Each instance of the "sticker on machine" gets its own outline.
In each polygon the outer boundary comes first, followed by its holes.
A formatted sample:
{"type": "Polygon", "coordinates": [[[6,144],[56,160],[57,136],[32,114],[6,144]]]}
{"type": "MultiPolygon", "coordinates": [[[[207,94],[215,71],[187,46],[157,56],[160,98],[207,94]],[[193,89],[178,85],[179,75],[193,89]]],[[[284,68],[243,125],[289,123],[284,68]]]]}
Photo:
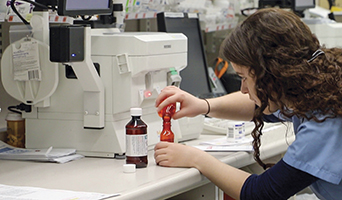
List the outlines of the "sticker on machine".
{"type": "Polygon", "coordinates": [[[12,47],[12,52],[13,66],[14,80],[23,81],[35,80],[40,81],[41,79],[41,72],[39,62],[39,57],[38,42],[32,39],[28,39],[28,40],[24,42],[19,45],[17,44],[13,44],[12,47]]]}

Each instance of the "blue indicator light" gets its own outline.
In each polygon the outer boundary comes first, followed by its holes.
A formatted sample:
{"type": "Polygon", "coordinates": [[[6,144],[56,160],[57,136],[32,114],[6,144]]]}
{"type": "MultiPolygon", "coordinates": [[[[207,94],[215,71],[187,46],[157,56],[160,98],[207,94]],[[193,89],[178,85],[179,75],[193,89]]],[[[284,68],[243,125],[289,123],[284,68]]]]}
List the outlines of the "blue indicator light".
{"type": "Polygon", "coordinates": [[[74,53],[72,53],[71,56],[74,57],[77,55],[74,53]]]}

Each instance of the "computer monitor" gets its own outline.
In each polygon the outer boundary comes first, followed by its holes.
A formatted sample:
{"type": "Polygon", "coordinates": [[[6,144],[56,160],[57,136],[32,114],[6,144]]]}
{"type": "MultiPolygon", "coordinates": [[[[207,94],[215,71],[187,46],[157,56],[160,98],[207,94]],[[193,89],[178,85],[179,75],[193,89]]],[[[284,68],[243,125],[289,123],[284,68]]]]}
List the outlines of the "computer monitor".
{"type": "Polygon", "coordinates": [[[259,0],[259,8],[270,7],[290,8],[298,15],[303,18],[303,11],[309,8],[314,8],[315,6],[315,0],[259,0]]]}
{"type": "Polygon", "coordinates": [[[315,0],[294,0],[293,9],[294,11],[298,12],[302,12],[306,9],[310,8],[314,8],[315,6],[315,0]]]}
{"type": "Polygon", "coordinates": [[[287,8],[291,8],[293,4],[293,0],[259,0],[259,8],[272,7],[287,8]]]}
{"type": "Polygon", "coordinates": [[[180,72],[182,79],[180,86],[180,88],[196,96],[200,97],[204,97],[212,95],[212,92],[208,74],[207,62],[205,53],[204,49],[202,36],[199,19],[197,13],[175,13],[163,12],[157,14],[158,31],[162,32],[175,33],[183,33],[188,39],[188,63],[187,67],[180,72]]]}
{"type": "Polygon", "coordinates": [[[58,3],[58,14],[64,16],[68,16],[87,15],[108,15],[112,14],[113,10],[113,4],[112,0],[59,0],[58,3]]]}

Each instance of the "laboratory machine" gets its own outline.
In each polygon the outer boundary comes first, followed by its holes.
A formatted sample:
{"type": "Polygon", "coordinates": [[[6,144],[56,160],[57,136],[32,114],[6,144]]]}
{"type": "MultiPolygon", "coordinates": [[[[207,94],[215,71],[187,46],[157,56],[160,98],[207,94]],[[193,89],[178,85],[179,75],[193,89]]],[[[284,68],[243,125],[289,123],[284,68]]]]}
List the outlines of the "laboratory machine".
{"type": "MultiPolygon", "coordinates": [[[[53,26],[49,23],[48,12],[43,9],[34,12],[30,23],[32,27],[32,36],[25,37],[11,44],[5,49],[1,62],[1,68],[2,82],[6,91],[17,100],[32,108],[30,112],[24,112],[23,116],[26,120],[26,148],[46,148],[50,147],[67,148],[74,148],[81,154],[86,156],[105,157],[121,157],[125,152],[125,125],[130,119],[130,107],[141,107],[143,111],[142,117],[148,126],[148,142],[151,149],[159,140],[159,135],[162,128],[162,120],[158,115],[154,106],[156,98],[163,88],[169,85],[179,85],[181,78],[178,73],[187,66],[187,38],[181,33],[157,33],[129,32],[123,33],[114,27],[91,28],[87,25],[73,25],[53,26]]],[[[198,137],[203,128],[203,115],[195,118],[185,118],[181,120],[174,120],[172,127],[178,141],[192,139],[198,137]]],[[[75,6],[66,0],[58,2],[58,8],[63,9],[65,14],[71,15],[83,13],[87,8],[75,6]]],[[[111,0],[93,0],[94,8],[96,7],[96,14],[106,13],[112,9],[111,0]]]]}

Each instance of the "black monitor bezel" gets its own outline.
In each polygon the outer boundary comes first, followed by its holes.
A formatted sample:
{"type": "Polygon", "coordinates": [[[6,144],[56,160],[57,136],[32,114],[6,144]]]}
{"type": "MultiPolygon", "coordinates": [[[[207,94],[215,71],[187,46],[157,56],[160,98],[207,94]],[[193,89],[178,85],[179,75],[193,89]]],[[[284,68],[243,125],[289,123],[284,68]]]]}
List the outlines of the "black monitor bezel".
{"type": "MultiPolygon", "coordinates": [[[[112,0],[108,0],[108,8],[104,9],[92,9],[68,10],[66,9],[67,1],[69,0],[58,0],[58,9],[57,11],[58,15],[65,16],[83,16],[102,15],[111,15],[113,12],[113,4],[112,0]]],[[[97,1],[99,0],[95,0],[93,1],[97,1]]]]}
{"type": "MultiPolygon", "coordinates": [[[[201,94],[192,94],[199,97],[200,97],[203,95],[208,95],[206,92],[212,93],[213,91],[212,90],[211,83],[209,79],[208,65],[206,56],[205,51],[203,39],[202,31],[200,28],[197,30],[199,35],[200,41],[200,45],[202,50],[201,53],[201,57],[203,60],[204,65],[205,67],[204,71],[206,76],[206,83],[208,90],[201,94]]],[[[162,12],[159,13],[157,13],[157,21],[158,31],[161,32],[169,32],[167,29],[166,25],[167,21],[166,23],[167,18],[171,18],[167,16],[164,16],[168,13],[162,12]]],[[[192,17],[189,19],[193,19],[196,20],[197,24],[197,27],[200,27],[200,23],[199,18],[197,13],[182,13],[184,15],[183,16],[179,18],[189,18],[189,17],[190,14],[192,15],[196,14],[197,15],[197,19],[196,17],[192,17]]],[[[180,84],[180,88],[182,89],[182,84],[180,84]]],[[[182,71],[179,73],[182,74],[182,71]]],[[[191,93],[190,91],[187,92],[191,93]]]]}

